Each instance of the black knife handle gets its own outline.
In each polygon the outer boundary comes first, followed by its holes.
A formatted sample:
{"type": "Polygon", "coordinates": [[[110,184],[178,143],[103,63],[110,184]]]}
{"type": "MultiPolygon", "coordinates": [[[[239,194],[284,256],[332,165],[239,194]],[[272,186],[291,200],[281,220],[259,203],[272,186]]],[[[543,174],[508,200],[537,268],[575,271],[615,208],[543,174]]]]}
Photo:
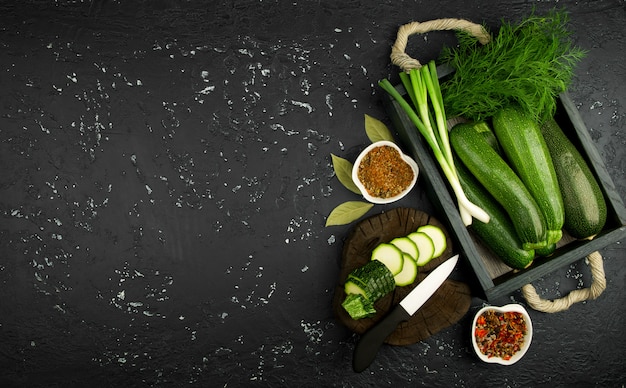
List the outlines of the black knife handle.
{"type": "Polygon", "coordinates": [[[398,304],[390,313],[366,332],[362,336],[356,345],[354,350],[353,361],[353,368],[355,372],[361,372],[366,369],[374,360],[379,349],[389,335],[397,328],[398,324],[409,319],[410,315],[398,304]]]}

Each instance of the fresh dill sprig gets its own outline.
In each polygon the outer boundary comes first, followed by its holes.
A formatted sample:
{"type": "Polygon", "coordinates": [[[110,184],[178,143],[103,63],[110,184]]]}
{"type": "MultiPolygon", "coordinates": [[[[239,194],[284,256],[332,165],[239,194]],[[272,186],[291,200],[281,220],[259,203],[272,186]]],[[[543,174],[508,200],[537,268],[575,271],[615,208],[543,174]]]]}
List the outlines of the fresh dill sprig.
{"type": "Polygon", "coordinates": [[[538,16],[534,12],[516,25],[503,21],[497,35],[486,45],[480,45],[475,38],[466,33],[461,32],[457,34],[459,45],[455,48],[445,47],[440,59],[455,67],[455,72],[451,78],[441,84],[445,108],[449,117],[462,116],[469,119],[480,120],[490,117],[500,108],[509,104],[516,103],[539,120],[552,116],[556,110],[556,96],[567,89],[573,77],[576,64],[584,57],[585,51],[573,44],[570,32],[567,27],[568,15],[563,11],[554,10],[545,16],[538,16]]]}

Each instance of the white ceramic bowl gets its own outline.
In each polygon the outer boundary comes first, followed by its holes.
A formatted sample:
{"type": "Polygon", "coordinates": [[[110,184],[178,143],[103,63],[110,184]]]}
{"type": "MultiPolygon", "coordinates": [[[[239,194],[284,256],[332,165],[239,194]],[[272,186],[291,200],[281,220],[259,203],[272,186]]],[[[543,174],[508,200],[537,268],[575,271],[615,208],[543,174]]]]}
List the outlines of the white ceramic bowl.
{"type": "Polygon", "coordinates": [[[471,330],[472,345],[477,356],[483,361],[489,363],[496,363],[504,365],[510,365],[515,363],[521,359],[530,347],[533,331],[532,323],[529,315],[526,309],[522,306],[518,304],[509,304],[501,307],[489,306],[484,307],[477,312],[473,320],[471,330]],[[524,341],[521,347],[510,359],[506,360],[500,357],[489,357],[480,351],[476,339],[475,331],[478,319],[484,312],[489,310],[492,310],[500,312],[514,312],[521,313],[524,318],[526,325],[526,332],[524,336],[524,341]]]}
{"type": "Polygon", "coordinates": [[[352,179],[361,192],[364,198],[371,203],[380,204],[384,204],[391,203],[400,199],[407,195],[415,185],[419,173],[419,169],[415,161],[410,157],[403,153],[399,147],[394,142],[382,140],[382,141],[374,142],[362,151],[357,158],[353,166],[352,173],[352,179]],[[376,197],[369,194],[361,181],[359,180],[358,175],[359,166],[364,157],[373,149],[382,146],[391,146],[399,152],[401,157],[413,170],[413,178],[411,182],[404,191],[395,196],[386,198],[376,197]]]}

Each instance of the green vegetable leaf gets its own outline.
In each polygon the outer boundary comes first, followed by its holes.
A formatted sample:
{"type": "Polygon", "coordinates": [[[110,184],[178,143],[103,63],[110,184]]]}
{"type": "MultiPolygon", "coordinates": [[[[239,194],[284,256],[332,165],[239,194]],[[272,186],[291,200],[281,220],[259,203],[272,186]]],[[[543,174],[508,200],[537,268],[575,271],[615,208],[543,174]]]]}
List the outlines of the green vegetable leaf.
{"type": "Polygon", "coordinates": [[[343,225],[351,223],[367,213],[374,205],[371,203],[359,201],[348,201],[339,205],[332,210],[327,219],[325,226],[343,225]]]}
{"type": "Polygon", "coordinates": [[[366,134],[372,143],[379,141],[384,140],[395,142],[392,134],[385,124],[379,120],[365,114],[365,128],[366,134]]]}
{"type": "Polygon", "coordinates": [[[352,174],[353,164],[347,160],[337,156],[333,154],[331,154],[332,161],[334,170],[337,177],[340,182],[349,190],[359,195],[362,194],[352,179],[352,174]]]}

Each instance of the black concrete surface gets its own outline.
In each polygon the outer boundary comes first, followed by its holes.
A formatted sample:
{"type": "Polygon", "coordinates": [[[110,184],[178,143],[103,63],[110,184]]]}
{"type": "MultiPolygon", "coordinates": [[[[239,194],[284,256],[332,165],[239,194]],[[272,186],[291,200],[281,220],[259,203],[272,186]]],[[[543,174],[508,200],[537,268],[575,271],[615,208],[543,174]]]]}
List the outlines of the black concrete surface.
{"type": "MultiPolygon", "coordinates": [[[[241,387],[386,387],[623,387],[626,382],[626,305],[624,251],[620,242],[602,249],[608,288],[599,298],[553,315],[530,310],[536,332],[530,351],[518,364],[508,367],[481,364],[469,348],[470,315],[486,302],[477,296],[464,319],[427,340],[405,347],[384,346],[371,368],[359,375],[351,371],[351,355],[356,338],[334,318],[331,307],[342,243],[351,226],[324,227],[326,215],[339,203],[356,198],[333,177],[330,153],[352,158],[368,142],[363,129],[364,113],[386,121],[376,81],[398,74],[388,56],[399,25],[444,17],[459,17],[496,27],[501,19],[517,20],[535,7],[540,13],[559,6],[569,11],[574,40],[589,53],[577,69],[570,92],[622,196],[626,198],[625,28],[626,4],[623,0],[569,1],[475,1],[365,0],[75,1],[25,0],[0,3],[0,385],[23,387],[241,387]]],[[[543,297],[556,297],[590,283],[589,269],[582,260],[534,282],[543,297]]],[[[423,60],[434,59],[444,43],[454,44],[452,33],[434,33],[411,39],[408,50],[423,60]]],[[[409,206],[428,211],[431,205],[419,187],[401,203],[373,209],[376,213],[395,206],[409,206]]],[[[519,291],[500,301],[526,304],[519,291]]],[[[460,266],[457,275],[472,281],[467,266],[460,266]]]]}

